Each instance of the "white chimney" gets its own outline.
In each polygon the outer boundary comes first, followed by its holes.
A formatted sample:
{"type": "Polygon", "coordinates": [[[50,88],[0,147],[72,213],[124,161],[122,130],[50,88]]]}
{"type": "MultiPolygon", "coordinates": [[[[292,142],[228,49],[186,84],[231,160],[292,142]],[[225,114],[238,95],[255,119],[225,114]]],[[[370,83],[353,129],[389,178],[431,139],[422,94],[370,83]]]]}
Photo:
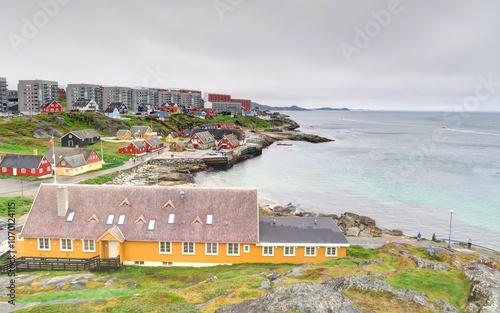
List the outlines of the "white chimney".
{"type": "Polygon", "coordinates": [[[67,186],[58,186],[57,189],[57,204],[58,216],[61,217],[65,217],[68,210],[68,190],[67,186]]]}

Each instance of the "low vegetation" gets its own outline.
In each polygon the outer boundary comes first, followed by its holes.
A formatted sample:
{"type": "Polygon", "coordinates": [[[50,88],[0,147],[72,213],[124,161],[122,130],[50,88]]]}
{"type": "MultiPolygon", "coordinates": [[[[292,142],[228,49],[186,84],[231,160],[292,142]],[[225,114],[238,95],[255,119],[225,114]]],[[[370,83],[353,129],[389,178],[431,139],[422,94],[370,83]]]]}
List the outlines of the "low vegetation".
{"type": "MultiPolygon", "coordinates": [[[[200,268],[186,267],[145,267],[125,266],[116,272],[104,273],[97,273],[93,279],[87,283],[86,289],[74,291],[39,291],[35,293],[26,287],[18,290],[19,302],[43,302],[56,300],[65,302],[37,306],[25,309],[19,312],[90,312],[214,312],[218,307],[260,297],[268,292],[260,287],[270,274],[275,273],[282,275],[297,266],[290,264],[241,264],[230,266],[220,266],[200,268]],[[80,300],[84,301],[79,303],[72,302],[80,300]]],[[[390,254],[391,244],[379,249],[366,249],[356,246],[350,247],[348,257],[310,265],[303,270],[299,276],[288,275],[280,280],[271,282],[272,287],[298,283],[322,282],[335,278],[354,275],[359,275],[382,279],[397,289],[408,289],[427,294],[430,301],[445,300],[459,309],[464,309],[472,285],[460,270],[454,269],[442,271],[427,269],[418,269],[407,256],[390,254]]],[[[410,301],[404,301],[387,292],[379,292],[350,289],[343,292],[363,312],[432,312],[427,308],[410,301]]],[[[36,272],[38,280],[54,276],[55,272],[36,272]]],[[[459,253],[457,257],[459,262],[469,262],[472,258],[459,253]]],[[[423,258],[432,259],[430,255],[421,254],[423,258]]],[[[409,249],[415,249],[411,246],[404,246],[409,249]]]]}
{"type": "Polygon", "coordinates": [[[32,197],[24,197],[16,196],[14,197],[0,197],[0,217],[4,218],[8,216],[8,208],[10,204],[14,204],[15,210],[15,216],[17,217],[22,215],[28,213],[32,204],[34,200],[32,197]]]}

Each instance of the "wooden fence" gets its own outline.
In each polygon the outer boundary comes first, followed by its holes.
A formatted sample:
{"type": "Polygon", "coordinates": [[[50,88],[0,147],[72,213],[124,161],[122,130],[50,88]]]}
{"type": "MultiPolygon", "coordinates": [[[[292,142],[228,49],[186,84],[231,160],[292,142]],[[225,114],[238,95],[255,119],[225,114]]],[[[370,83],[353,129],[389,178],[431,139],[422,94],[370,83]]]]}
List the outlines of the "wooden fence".
{"type": "Polygon", "coordinates": [[[63,258],[45,258],[25,257],[17,258],[15,261],[16,266],[14,268],[9,261],[0,264],[0,273],[6,273],[10,270],[20,271],[41,270],[56,270],[79,271],[88,271],[97,270],[95,271],[117,269],[120,267],[120,257],[112,258],[101,258],[97,256],[89,259],[63,258]]]}

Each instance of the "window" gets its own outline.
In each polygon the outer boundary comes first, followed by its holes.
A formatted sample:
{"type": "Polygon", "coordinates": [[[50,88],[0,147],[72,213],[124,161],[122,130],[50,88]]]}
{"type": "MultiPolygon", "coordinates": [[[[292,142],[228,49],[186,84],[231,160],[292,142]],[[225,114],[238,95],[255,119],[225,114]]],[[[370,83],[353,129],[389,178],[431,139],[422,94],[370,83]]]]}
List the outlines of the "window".
{"type": "Polygon", "coordinates": [[[218,243],[206,243],[206,250],[205,254],[208,255],[218,255],[218,243]]]}
{"type": "Polygon", "coordinates": [[[183,242],[183,249],[182,254],[195,254],[195,250],[194,243],[192,242],[183,242]]]}
{"type": "Polygon", "coordinates": [[[335,247],[326,247],[326,256],[336,256],[337,254],[337,248],[335,247]]]}
{"type": "Polygon", "coordinates": [[[134,265],[144,265],[144,261],[134,261],[134,265]]]}
{"type": "Polygon", "coordinates": [[[111,225],[113,222],[114,218],[114,214],[109,214],[106,222],[107,225],[111,225]]]}
{"type": "Polygon", "coordinates": [[[162,254],[170,254],[172,253],[171,248],[171,242],[159,242],[159,253],[162,254]]]}
{"type": "Polygon", "coordinates": [[[245,253],[249,253],[250,251],[250,245],[246,244],[245,246],[244,244],[244,249],[243,249],[245,253]]]}
{"type": "Polygon", "coordinates": [[[69,213],[67,217],[67,221],[66,219],[67,222],[72,222],[74,218],[76,212],[74,211],[73,211],[69,213]]]}
{"type": "Polygon", "coordinates": [[[26,173],[26,169],[25,168],[21,168],[21,173],[26,173]]]}
{"type": "Polygon", "coordinates": [[[31,174],[35,174],[36,173],[36,169],[31,169],[31,174]]]}
{"type": "Polygon", "coordinates": [[[173,224],[175,219],[175,213],[170,213],[168,217],[168,222],[166,223],[170,224],[173,224]]]}
{"type": "Polygon", "coordinates": [[[95,241],[93,240],[83,240],[83,251],[86,252],[95,252],[95,241]]]}
{"type": "Polygon", "coordinates": [[[124,225],[126,215],[124,214],[120,214],[119,217],[117,224],[118,225],[124,225]]]}
{"type": "Polygon", "coordinates": [[[154,219],[150,219],[148,225],[148,231],[150,231],[154,230],[155,225],[155,221],[157,220],[154,219]]]}
{"type": "Polygon", "coordinates": [[[46,238],[38,238],[38,250],[50,250],[50,239],[46,238]]]}
{"type": "Polygon", "coordinates": [[[237,243],[228,243],[227,246],[227,255],[239,255],[239,244],[237,243]]]}
{"type": "Polygon", "coordinates": [[[211,225],[213,222],[213,214],[207,214],[206,224],[209,225],[211,225]]]}
{"type": "Polygon", "coordinates": [[[41,174],[43,173],[43,169],[41,167],[39,170],[40,175],[41,174]]]}
{"type": "Polygon", "coordinates": [[[60,239],[60,250],[63,251],[72,251],[72,240],[70,239],[60,239]]]}
{"type": "Polygon", "coordinates": [[[2,172],[7,172],[7,168],[6,167],[2,167],[2,172]]]}
{"type": "Polygon", "coordinates": [[[295,256],[295,247],[284,247],[284,256],[295,256]]]}
{"type": "Polygon", "coordinates": [[[314,247],[305,247],[305,256],[316,256],[316,248],[314,247]]]}
{"type": "Polygon", "coordinates": [[[263,248],[262,246],[263,256],[273,256],[274,254],[274,247],[264,246],[263,248]]]}

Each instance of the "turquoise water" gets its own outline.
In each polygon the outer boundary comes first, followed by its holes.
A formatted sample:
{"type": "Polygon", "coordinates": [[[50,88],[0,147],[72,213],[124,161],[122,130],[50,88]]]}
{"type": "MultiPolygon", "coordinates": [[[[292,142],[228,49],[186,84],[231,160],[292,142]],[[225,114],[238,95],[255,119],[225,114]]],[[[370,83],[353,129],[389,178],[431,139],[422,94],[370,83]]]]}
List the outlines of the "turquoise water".
{"type": "Polygon", "coordinates": [[[294,204],[305,210],[340,214],[344,212],[352,212],[373,217],[382,228],[399,229],[410,235],[421,232],[424,237],[430,238],[434,232],[438,238],[448,238],[451,210],[453,210],[452,239],[466,241],[470,236],[475,243],[500,250],[500,167],[498,163],[500,154],[500,113],[477,113],[465,115],[434,112],[313,111],[303,112],[285,112],[300,124],[302,131],[335,139],[335,142],[316,144],[294,141],[292,146],[272,146],[264,150],[263,155],[236,165],[231,170],[200,173],[196,178],[196,183],[201,186],[240,187],[258,187],[260,202],[275,205],[294,204]]]}

